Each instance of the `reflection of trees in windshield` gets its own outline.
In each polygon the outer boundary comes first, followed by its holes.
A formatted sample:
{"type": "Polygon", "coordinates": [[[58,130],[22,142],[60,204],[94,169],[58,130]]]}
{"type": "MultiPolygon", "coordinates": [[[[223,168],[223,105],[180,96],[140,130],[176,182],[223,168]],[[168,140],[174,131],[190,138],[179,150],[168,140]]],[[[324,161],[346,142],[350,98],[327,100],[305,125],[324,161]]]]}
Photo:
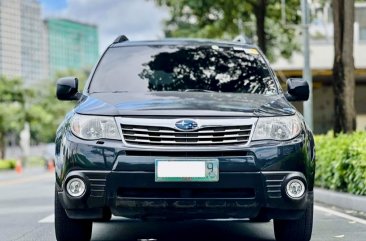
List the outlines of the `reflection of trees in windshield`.
{"type": "Polygon", "coordinates": [[[153,56],[151,61],[145,63],[142,72],[138,75],[143,79],[149,81],[148,85],[149,91],[183,91],[188,89],[195,90],[203,90],[227,92],[234,92],[264,94],[271,94],[276,93],[276,87],[267,67],[262,58],[246,54],[244,49],[236,50],[229,48],[193,47],[182,47],[172,52],[161,52],[153,56]]]}

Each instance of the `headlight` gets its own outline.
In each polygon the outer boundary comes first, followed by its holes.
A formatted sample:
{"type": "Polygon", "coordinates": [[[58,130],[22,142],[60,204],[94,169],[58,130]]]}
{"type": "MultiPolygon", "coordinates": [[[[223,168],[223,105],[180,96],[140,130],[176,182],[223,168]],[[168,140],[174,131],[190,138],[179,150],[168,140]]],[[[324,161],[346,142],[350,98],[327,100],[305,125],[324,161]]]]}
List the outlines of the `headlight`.
{"type": "Polygon", "coordinates": [[[263,140],[267,139],[278,140],[287,140],[291,139],[295,137],[300,133],[301,129],[301,123],[298,117],[295,114],[294,116],[274,117],[267,117],[259,118],[254,132],[252,140],[263,140]]]}
{"type": "Polygon", "coordinates": [[[101,139],[111,139],[122,140],[118,130],[114,117],[91,116],[89,115],[81,115],[75,114],[71,121],[71,129],[73,134],[78,137],[82,139],[92,140],[101,139]]]}

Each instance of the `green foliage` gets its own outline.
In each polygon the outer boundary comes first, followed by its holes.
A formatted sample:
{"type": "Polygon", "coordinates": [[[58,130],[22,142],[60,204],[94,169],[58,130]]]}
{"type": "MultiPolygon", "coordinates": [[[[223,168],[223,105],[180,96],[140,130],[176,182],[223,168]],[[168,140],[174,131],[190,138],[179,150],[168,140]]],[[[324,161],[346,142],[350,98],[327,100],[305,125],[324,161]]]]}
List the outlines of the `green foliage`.
{"type": "Polygon", "coordinates": [[[0,170],[13,169],[14,169],[16,165],[16,161],[14,160],[0,160],[0,170]]]}
{"type": "Polygon", "coordinates": [[[340,134],[335,137],[332,132],[331,132],[326,135],[320,135],[315,137],[317,166],[315,178],[316,180],[316,185],[325,188],[347,192],[359,195],[366,195],[366,132],[356,132],[352,134],[340,134]]]}
{"type": "Polygon", "coordinates": [[[6,134],[11,132],[18,133],[23,128],[25,116],[24,111],[24,106],[26,91],[23,87],[21,80],[17,79],[9,79],[3,76],[0,76],[0,158],[4,157],[6,143],[5,142],[5,138],[6,134]]]}
{"type": "MultiPolygon", "coordinates": [[[[7,134],[12,133],[19,134],[24,127],[25,122],[29,122],[32,141],[37,143],[44,142],[54,142],[56,129],[63,119],[66,113],[73,107],[74,103],[70,102],[60,102],[56,97],[56,80],[43,83],[39,86],[29,89],[25,88],[21,80],[17,79],[9,79],[3,76],[0,79],[0,158],[4,156],[6,144],[5,138],[7,134]]],[[[77,71],[69,70],[67,71],[58,73],[57,77],[73,76],[77,77],[81,80],[79,86],[81,91],[89,74],[89,70],[77,71]]]]}
{"type": "MultiPolygon", "coordinates": [[[[35,89],[32,93],[28,95],[27,100],[28,105],[27,112],[27,120],[30,124],[31,136],[33,141],[46,143],[49,142],[53,142],[55,137],[56,129],[63,119],[66,113],[72,109],[75,104],[74,102],[61,102],[56,97],[56,80],[44,83],[41,87],[35,89]]],[[[68,76],[74,76],[79,78],[79,90],[81,91],[90,72],[86,70],[80,71],[68,70],[66,71],[57,73],[57,78],[68,76]]]]}
{"type": "Polygon", "coordinates": [[[165,22],[165,33],[167,37],[183,37],[206,38],[218,38],[230,40],[242,32],[247,36],[257,39],[261,38],[257,25],[261,18],[260,16],[264,14],[264,38],[266,53],[272,59],[279,55],[286,57],[290,57],[293,51],[298,51],[299,47],[297,43],[296,36],[297,32],[293,25],[300,23],[300,0],[286,0],[286,10],[285,23],[282,21],[281,10],[281,1],[275,0],[253,0],[249,1],[231,0],[154,0],[159,5],[168,7],[170,14],[170,19],[165,22]]]}
{"type": "Polygon", "coordinates": [[[23,109],[26,92],[22,85],[22,81],[18,79],[8,79],[1,75],[0,80],[0,136],[4,135],[6,132],[15,131],[19,131],[23,126],[24,114],[22,114],[22,109],[23,109]]]}

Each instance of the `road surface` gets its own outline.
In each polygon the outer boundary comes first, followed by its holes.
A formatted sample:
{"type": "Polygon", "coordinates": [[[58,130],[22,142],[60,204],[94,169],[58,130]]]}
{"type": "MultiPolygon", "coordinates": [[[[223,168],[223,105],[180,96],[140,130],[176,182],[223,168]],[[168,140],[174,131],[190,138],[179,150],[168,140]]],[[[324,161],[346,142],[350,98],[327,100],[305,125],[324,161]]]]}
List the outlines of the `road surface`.
{"type": "MultiPolygon", "coordinates": [[[[30,169],[19,175],[11,172],[0,172],[0,241],[55,241],[53,222],[53,204],[54,178],[53,174],[41,169],[30,169]]],[[[93,229],[92,240],[125,241],[135,241],[141,239],[151,239],[171,241],[196,241],[237,241],[241,240],[252,241],[274,241],[272,223],[253,224],[243,221],[201,221],[169,222],[143,222],[114,218],[108,223],[94,223],[93,229]]],[[[341,212],[316,204],[314,222],[314,227],[312,241],[366,241],[366,220],[352,216],[346,212],[341,212]]]]}

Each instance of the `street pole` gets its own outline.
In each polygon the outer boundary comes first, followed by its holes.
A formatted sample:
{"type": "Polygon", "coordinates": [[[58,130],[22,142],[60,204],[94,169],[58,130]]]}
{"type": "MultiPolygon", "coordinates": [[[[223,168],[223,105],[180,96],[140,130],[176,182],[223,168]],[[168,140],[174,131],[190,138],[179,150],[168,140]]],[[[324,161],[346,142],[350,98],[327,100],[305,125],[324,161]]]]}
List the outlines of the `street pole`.
{"type": "Polygon", "coordinates": [[[312,131],[313,129],[313,92],[312,75],[310,67],[310,55],[309,32],[309,15],[308,0],[301,0],[302,19],[302,23],[303,49],[304,62],[303,71],[303,80],[308,82],[310,90],[310,93],[309,100],[304,102],[303,105],[303,110],[305,120],[308,126],[312,131]]]}

